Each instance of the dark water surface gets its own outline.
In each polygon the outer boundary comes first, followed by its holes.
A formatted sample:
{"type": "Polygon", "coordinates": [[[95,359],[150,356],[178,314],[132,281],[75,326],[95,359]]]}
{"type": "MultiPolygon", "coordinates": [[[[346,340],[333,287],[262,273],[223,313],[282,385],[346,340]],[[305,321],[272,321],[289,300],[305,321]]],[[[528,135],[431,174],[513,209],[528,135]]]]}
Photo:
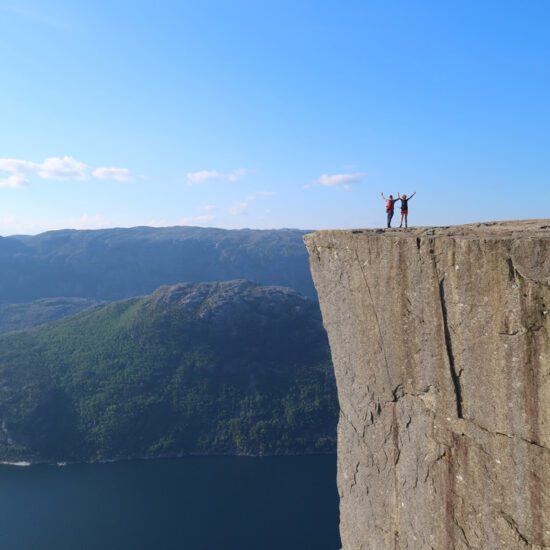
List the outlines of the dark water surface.
{"type": "Polygon", "coordinates": [[[5,550],[111,550],[171,550],[338,550],[338,500],[335,482],[336,456],[300,456],[268,458],[203,457],[168,460],[136,461],[94,465],[38,466],[23,468],[0,466],[0,549],[5,550]]]}

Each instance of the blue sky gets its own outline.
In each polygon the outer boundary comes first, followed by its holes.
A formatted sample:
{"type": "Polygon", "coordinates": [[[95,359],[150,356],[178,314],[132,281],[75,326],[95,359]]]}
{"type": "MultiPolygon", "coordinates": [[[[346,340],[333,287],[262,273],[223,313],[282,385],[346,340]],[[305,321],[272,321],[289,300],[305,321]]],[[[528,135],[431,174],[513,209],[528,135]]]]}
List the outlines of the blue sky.
{"type": "Polygon", "coordinates": [[[90,1],[0,2],[0,234],[29,233],[64,227],[87,228],[142,225],[192,225],[259,228],[290,227],[313,228],[383,226],[385,215],[380,193],[418,193],[410,205],[410,224],[436,225],[498,219],[549,217],[550,197],[550,3],[545,0],[346,1],[312,0],[90,1]]]}

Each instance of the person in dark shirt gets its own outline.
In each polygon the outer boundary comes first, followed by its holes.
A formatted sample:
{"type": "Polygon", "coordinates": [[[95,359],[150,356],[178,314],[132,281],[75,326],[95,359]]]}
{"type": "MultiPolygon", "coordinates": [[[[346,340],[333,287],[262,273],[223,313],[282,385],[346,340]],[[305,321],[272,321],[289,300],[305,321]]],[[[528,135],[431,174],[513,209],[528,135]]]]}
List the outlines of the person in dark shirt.
{"type": "Polygon", "coordinates": [[[407,228],[408,216],[408,201],[412,199],[416,193],[416,190],[413,194],[408,197],[405,195],[400,195],[398,191],[398,198],[401,202],[401,216],[400,229],[403,225],[403,220],[405,223],[405,228],[407,228]]]}
{"type": "Polygon", "coordinates": [[[391,221],[393,217],[394,213],[394,204],[400,199],[394,199],[392,195],[390,193],[389,198],[386,198],[382,191],[381,195],[384,201],[386,201],[387,224],[387,228],[391,228],[391,221]]]}

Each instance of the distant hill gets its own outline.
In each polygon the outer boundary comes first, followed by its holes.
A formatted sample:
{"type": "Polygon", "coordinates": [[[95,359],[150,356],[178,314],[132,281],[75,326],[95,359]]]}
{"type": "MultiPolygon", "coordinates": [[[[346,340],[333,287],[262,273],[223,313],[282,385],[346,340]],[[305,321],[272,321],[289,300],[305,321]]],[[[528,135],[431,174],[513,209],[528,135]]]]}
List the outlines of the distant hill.
{"type": "Polygon", "coordinates": [[[230,230],[190,227],[152,228],[146,226],[127,229],[79,230],[52,231],[35,236],[0,237],[0,303],[30,302],[37,299],[62,296],[114,300],[147,294],[162,285],[189,282],[222,281],[243,278],[260,283],[288,286],[310,297],[316,296],[309,271],[307,254],[302,239],[304,231],[288,229],[278,230],[230,230]]]}
{"type": "Polygon", "coordinates": [[[149,296],[112,303],[30,331],[0,335],[0,460],[60,461],[209,453],[253,454],[320,452],[333,451],[338,408],[326,334],[323,329],[317,302],[286,288],[263,286],[243,280],[218,283],[186,284],[164,287],[149,296]]]}
{"type": "Polygon", "coordinates": [[[10,304],[0,304],[0,334],[8,332],[22,330],[50,322],[55,321],[67,316],[73,315],[87,308],[101,305],[105,303],[94,299],[74,298],[47,298],[28,303],[10,304]]]}

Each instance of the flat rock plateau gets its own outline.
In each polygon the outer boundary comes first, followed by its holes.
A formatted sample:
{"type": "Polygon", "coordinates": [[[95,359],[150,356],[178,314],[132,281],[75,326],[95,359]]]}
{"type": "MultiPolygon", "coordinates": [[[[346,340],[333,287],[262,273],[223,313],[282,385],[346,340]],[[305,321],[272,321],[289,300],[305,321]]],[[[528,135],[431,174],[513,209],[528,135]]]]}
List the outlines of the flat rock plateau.
{"type": "Polygon", "coordinates": [[[463,549],[497,550],[550,548],[550,219],[401,230],[359,230],[321,231],[305,237],[335,367],[340,407],[338,434],[338,485],[340,497],[340,527],[343,550],[428,549],[442,550],[463,549]]]}

